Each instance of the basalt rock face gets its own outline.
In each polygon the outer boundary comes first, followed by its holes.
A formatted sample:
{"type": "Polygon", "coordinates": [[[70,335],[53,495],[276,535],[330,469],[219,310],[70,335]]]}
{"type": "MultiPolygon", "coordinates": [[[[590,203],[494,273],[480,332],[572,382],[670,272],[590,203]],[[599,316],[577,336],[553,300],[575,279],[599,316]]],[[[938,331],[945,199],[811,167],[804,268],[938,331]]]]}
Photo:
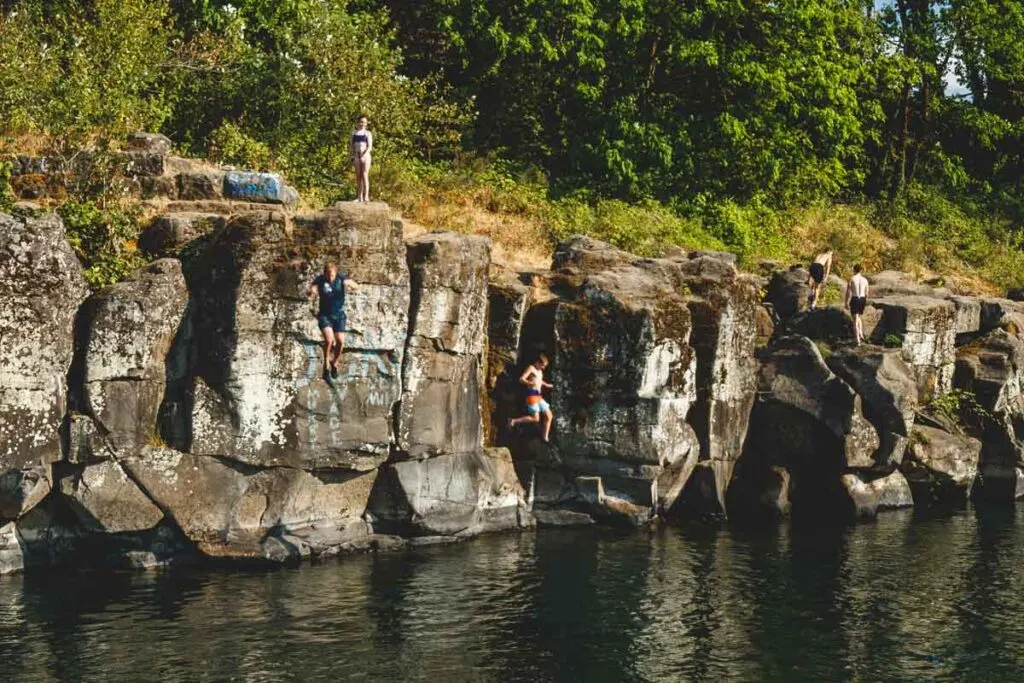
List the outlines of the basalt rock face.
{"type": "Polygon", "coordinates": [[[980,423],[980,435],[982,442],[977,484],[974,490],[975,497],[1005,501],[1019,498],[1018,483],[1024,471],[1024,444],[1019,436],[1024,433],[1024,341],[1015,334],[1002,329],[997,329],[958,350],[954,383],[957,388],[974,396],[983,413],[974,419],[980,423]]]}
{"type": "Polygon", "coordinates": [[[404,535],[421,536],[470,536],[489,531],[498,531],[532,526],[534,522],[525,501],[525,494],[517,477],[510,454],[505,448],[486,448],[455,454],[440,455],[423,460],[405,460],[386,466],[381,472],[383,486],[378,486],[370,503],[375,529],[404,535]]]}
{"type": "Polygon", "coordinates": [[[776,338],[761,354],[757,399],[753,407],[745,451],[736,469],[737,491],[728,501],[738,514],[753,514],[765,501],[760,491],[777,488],[778,468],[784,469],[792,479],[792,489],[788,492],[794,514],[816,514],[822,511],[840,511],[845,505],[840,478],[846,472],[874,468],[880,441],[876,430],[863,414],[862,399],[850,385],[831,371],[814,342],[800,335],[776,338]]]}
{"type": "Polygon", "coordinates": [[[478,451],[483,446],[483,425],[481,405],[487,327],[488,279],[490,244],[486,238],[461,236],[450,233],[432,233],[411,241],[406,245],[411,276],[411,303],[407,346],[402,371],[402,395],[397,438],[398,448],[413,458],[478,451]]]}
{"type": "Polygon", "coordinates": [[[72,391],[71,407],[92,417],[114,448],[129,453],[159,437],[158,416],[164,397],[167,375],[176,373],[166,365],[169,350],[185,321],[188,293],[179,261],[172,259],[163,259],[150,264],[127,280],[101,291],[85,302],[78,315],[78,361],[71,371],[72,391]]]}
{"type": "Polygon", "coordinates": [[[387,458],[394,435],[392,411],[402,392],[401,376],[409,302],[409,278],[400,226],[384,205],[356,208],[339,205],[315,216],[288,221],[282,213],[249,214],[235,218],[222,230],[213,234],[193,258],[184,263],[194,307],[194,402],[191,412],[191,453],[222,457],[259,467],[338,468],[371,472],[387,458]],[[328,383],[321,378],[323,363],[321,337],[305,290],[316,273],[310,265],[333,260],[342,265],[362,287],[347,298],[348,332],[338,380],[328,383]]]}
{"type": "Polygon", "coordinates": [[[554,384],[552,407],[555,415],[556,454],[569,479],[586,476],[600,477],[602,494],[582,497],[615,510],[619,501],[642,508],[650,518],[659,507],[670,507],[699,457],[699,442],[686,417],[696,400],[696,355],[690,345],[692,317],[676,263],[637,260],[606,245],[583,238],[561,244],[555,256],[554,269],[561,272],[559,284],[567,290],[552,310],[554,352],[549,380],[554,384]]]}
{"type": "MultiPolygon", "coordinates": [[[[710,253],[666,259],[641,259],[589,238],[576,237],[560,244],[550,273],[531,277],[546,284],[539,295],[506,283],[491,295],[503,301],[523,302],[526,309],[520,329],[518,362],[513,363],[502,346],[492,345],[492,352],[504,353],[493,384],[506,390],[496,394],[491,410],[510,415],[522,414],[523,397],[511,382],[543,350],[552,360],[545,377],[554,384],[550,399],[555,418],[550,446],[537,439],[538,428],[522,427],[508,435],[519,472],[542,509],[580,512],[639,525],[674,508],[719,513],[733,463],[741,451],[754,392],[757,292],[753,279],[739,274],[733,264],[710,253]],[[686,486],[697,470],[704,485],[686,486]]],[[[559,519],[559,515],[543,513],[545,522],[559,519]]]]}
{"type": "Polygon", "coordinates": [[[679,504],[697,512],[718,514],[725,512],[725,498],[735,464],[742,453],[756,390],[758,366],[755,351],[757,336],[758,289],[753,279],[738,273],[731,262],[701,255],[680,263],[684,286],[691,294],[688,305],[692,318],[690,344],[697,354],[696,376],[697,398],[686,419],[695,430],[700,443],[700,462],[713,476],[714,490],[701,489],[699,496],[693,488],[683,491],[679,504]]]}
{"type": "Polygon", "coordinates": [[[72,331],[77,309],[88,293],[78,262],[68,243],[62,222],[54,215],[36,219],[20,219],[0,214],[0,473],[15,469],[29,468],[58,460],[61,454],[58,430],[65,411],[67,374],[73,354],[72,331]]]}
{"type": "Polygon", "coordinates": [[[925,507],[943,503],[962,503],[969,498],[977,474],[982,445],[980,440],[964,435],[951,433],[941,429],[925,425],[914,425],[907,454],[901,468],[913,492],[915,505],[925,507]]]}

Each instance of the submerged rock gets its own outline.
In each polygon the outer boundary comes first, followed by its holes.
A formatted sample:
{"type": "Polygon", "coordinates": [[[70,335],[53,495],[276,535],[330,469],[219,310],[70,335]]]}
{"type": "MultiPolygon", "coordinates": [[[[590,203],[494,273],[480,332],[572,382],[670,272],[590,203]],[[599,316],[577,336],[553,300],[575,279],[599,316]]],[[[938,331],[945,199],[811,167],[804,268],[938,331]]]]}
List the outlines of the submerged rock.
{"type": "Polygon", "coordinates": [[[844,474],[841,479],[843,487],[847,493],[855,515],[859,517],[874,517],[879,510],[912,507],[914,503],[910,487],[901,472],[897,470],[888,475],[868,480],[855,474],[844,474]]]}

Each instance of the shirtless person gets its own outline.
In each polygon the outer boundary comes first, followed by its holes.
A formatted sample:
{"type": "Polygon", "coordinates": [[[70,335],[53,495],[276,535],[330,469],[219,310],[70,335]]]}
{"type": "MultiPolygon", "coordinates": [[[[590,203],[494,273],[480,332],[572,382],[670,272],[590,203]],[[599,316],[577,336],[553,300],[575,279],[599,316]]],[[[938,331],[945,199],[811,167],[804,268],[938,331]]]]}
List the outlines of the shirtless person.
{"type": "Polygon", "coordinates": [[[865,310],[869,288],[868,279],[861,273],[862,267],[857,263],[854,267],[854,274],[847,285],[845,297],[846,304],[853,316],[855,337],[857,345],[862,344],[863,332],[862,314],[865,310]]]}
{"type": "Polygon", "coordinates": [[[526,407],[527,415],[509,421],[510,427],[525,423],[537,423],[544,415],[543,434],[543,441],[548,442],[553,418],[553,414],[547,402],[542,397],[542,388],[552,388],[553,384],[543,381],[543,371],[548,365],[548,357],[541,352],[533,363],[528,366],[520,378],[520,383],[527,386],[526,407]]]}
{"type": "Polygon", "coordinates": [[[358,284],[344,274],[339,274],[335,263],[327,263],[322,274],[316,277],[307,289],[308,297],[319,296],[319,305],[317,320],[325,343],[324,362],[324,380],[336,379],[338,375],[337,365],[342,355],[344,344],[344,334],[346,326],[345,301],[347,291],[358,291],[358,284]]]}
{"type": "Polygon", "coordinates": [[[815,309],[823,284],[830,273],[833,258],[833,254],[832,250],[827,250],[817,256],[811,264],[809,269],[810,273],[807,283],[811,290],[808,299],[808,304],[811,309],[815,309]]]}

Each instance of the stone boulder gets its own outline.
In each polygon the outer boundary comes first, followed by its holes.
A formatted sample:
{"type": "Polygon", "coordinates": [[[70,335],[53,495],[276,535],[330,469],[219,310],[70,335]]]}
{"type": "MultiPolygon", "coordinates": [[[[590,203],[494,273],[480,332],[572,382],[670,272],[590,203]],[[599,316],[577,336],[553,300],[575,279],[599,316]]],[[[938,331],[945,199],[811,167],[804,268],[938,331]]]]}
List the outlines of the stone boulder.
{"type": "Polygon", "coordinates": [[[361,520],[377,473],[315,473],[284,467],[258,469],[232,465],[221,459],[187,454],[169,449],[146,447],[138,455],[121,461],[128,474],[197,548],[204,556],[281,561],[332,551],[330,544],[339,544],[367,534],[367,527],[361,520]],[[309,529],[321,531],[314,539],[330,539],[326,545],[304,544],[291,538],[310,538],[309,529]]]}
{"type": "Polygon", "coordinates": [[[417,458],[441,454],[474,452],[483,445],[482,412],[484,357],[487,330],[488,272],[490,261],[490,242],[486,238],[444,233],[431,233],[410,241],[406,247],[411,279],[411,302],[408,337],[402,373],[402,396],[398,421],[397,446],[410,457],[417,458]]]}
{"type": "Polygon", "coordinates": [[[979,440],[965,435],[955,434],[928,425],[914,425],[906,456],[900,468],[913,491],[915,505],[922,507],[951,503],[962,503],[968,499],[977,474],[982,445],[979,440]]]}
{"type": "Polygon", "coordinates": [[[89,292],[79,264],[67,241],[63,224],[56,215],[24,219],[0,214],[0,474],[19,469],[28,469],[58,460],[61,455],[59,428],[66,409],[66,379],[73,353],[72,335],[76,311],[89,292]]]}
{"type": "Polygon", "coordinates": [[[849,498],[849,502],[856,517],[874,517],[880,510],[912,507],[914,503],[910,487],[900,471],[896,470],[887,475],[868,480],[855,474],[844,474],[841,478],[842,485],[849,498]]]}
{"type": "Polygon", "coordinates": [[[163,519],[164,514],[139,488],[129,477],[118,462],[109,460],[84,467],[80,472],[63,478],[60,483],[60,490],[84,529],[92,533],[111,534],[145,531],[154,527],[163,519]]]}
{"type": "Polygon", "coordinates": [[[474,452],[439,455],[425,460],[396,462],[383,467],[369,505],[375,531],[414,535],[471,536],[490,531],[499,531],[531,526],[533,522],[509,452],[503,448],[488,448],[474,452]]]}
{"type": "Polygon", "coordinates": [[[188,294],[180,263],[174,259],[162,259],[145,267],[126,280],[105,289],[89,298],[82,307],[78,317],[76,346],[78,357],[71,373],[72,407],[92,417],[113,446],[129,452],[159,437],[157,419],[164,396],[167,373],[167,356],[184,320],[188,294]]]}
{"type": "Polygon", "coordinates": [[[393,219],[387,205],[341,203],[315,215],[295,217],[293,226],[282,213],[254,213],[234,218],[183,263],[194,307],[194,392],[176,412],[190,416],[191,451],[198,455],[221,456],[256,466],[285,466],[301,468],[344,468],[371,472],[387,458],[394,438],[394,409],[402,394],[402,370],[409,306],[409,279],[401,223],[393,219]],[[322,378],[322,339],[305,289],[329,259],[361,285],[346,301],[348,328],[339,379],[329,383],[322,378]]]}
{"type": "Polygon", "coordinates": [[[804,266],[794,266],[787,270],[777,271],[772,274],[764,299],[766,303],[770,303],[780,319],[784,320],[807,308],[807,300],[810,290],[806,283],[809,277],[809,271],[804,266]]]}
{"type": "Polygon", "coordinates": [[[858,347],[848,347],[835,350],[826,360],[829,369],[853,388],[861,398],[864,417],[873,425],[880,438],[879,450],[872,457],[876,466],[886,467],[899,464],[902,460],[918,406],[916,381],[912,370],[903,359],[901,350],[862,345],[858,347]]]}
{"type": "Polygon", "coordinates": [[[842,501],[836,486],[842,474],[852,469],[873,468],[880,443],[876,430],[863,415],[862,400],[853,388],[830,370],[815,343],[805,337],[788,336],[775,339],[761,354],[757,399],[754,404],[744,453],[737,466],[735,477],[745,482],[736,496],[729,496],[730,505],[739,510],[756,508],[764,490],[778,487],[772,468],[783,467],[792,478],[793,489],[790,494],[795,514],[817,514],[823,507],[838,508],[842,501]]]}
{"type": "Polygon", "coordinates": [[[870,298],[868,308],[882,312],[877,324],[868,324],[869,320],[875,320],[874,316],[865,316],[864,335],[874,344],[901,347],[904,360],[913,368],[918,386],[918,400],[924,404],[933,397],[946,393],[951,389],[956,353],[957,317],[955,305],[952,301],[917,295],[894,295],[886,298],[870,298]]]}

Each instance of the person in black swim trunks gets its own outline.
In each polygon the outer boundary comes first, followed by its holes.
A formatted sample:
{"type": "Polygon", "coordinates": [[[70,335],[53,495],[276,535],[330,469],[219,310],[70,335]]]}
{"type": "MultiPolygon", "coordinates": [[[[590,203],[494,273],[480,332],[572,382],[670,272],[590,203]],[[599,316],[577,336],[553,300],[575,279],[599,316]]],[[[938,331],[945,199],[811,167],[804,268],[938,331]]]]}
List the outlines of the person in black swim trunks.
{"type": "Polygon", "coordinates": [[[344,344],[344,334],[346,327],[345,300],[347,291],[358,291],[359,287],[355,281],[340,273],[334,263],[328,263],[325,267],[323,273],[315,278],[308,288],[308,296],[319,296],[317,319],[325,343],[324,362],[324,379],[337,378],[338,374],[337,365],[342,355],[344,344]]]}
{"type": "Polygon", "coordinates": [[[814,309],[820,295],[822,286],[829,274],[832,266],[833,254],[831,249],[819,254],[810,265],[807,284],[811,291],[808,296],[808,300],[809,308],[814,309]]]}
{"type": "Polygon", "coordinates": [[[854,275],[847,284],[845,300],[854,321],[854,329],[856,344],[861,345],[863,338],[863,326],[862,315],[865,311],[869,288],[869,283],[866,277],[861,273],[862,269],[861,264],[855,264],[854,269],[854,275]]]}

